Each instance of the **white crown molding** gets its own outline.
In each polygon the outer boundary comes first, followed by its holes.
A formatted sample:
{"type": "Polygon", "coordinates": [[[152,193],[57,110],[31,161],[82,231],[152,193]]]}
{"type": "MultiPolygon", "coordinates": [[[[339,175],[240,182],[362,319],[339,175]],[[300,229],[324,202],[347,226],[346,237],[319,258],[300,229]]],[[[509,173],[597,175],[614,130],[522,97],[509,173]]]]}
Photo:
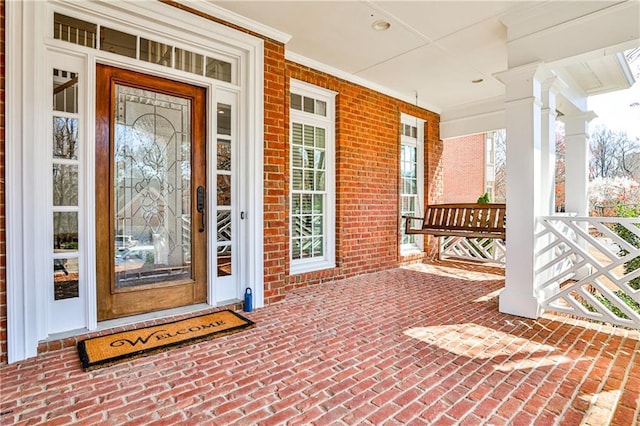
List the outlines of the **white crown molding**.
{"type": "Polygon", "coordinates": [[[285,59],[314,69],[331,75],[361,86],[371,89],[375,91],[392,97],[397,99],[417,106],[438,114],[443,110],[440,107],[420,100],[416,101],[415,97],[402,94],[387,87],[362,78],[334,67],[296,53],[286,50],[285,53],[285,59]]]}
{"type": "Polygon", "coordinates": [[[224,21],[241,27],[259,34],[284,44],[288,43],[293,36],[261,23],[245,17],[241,15],[218,6],[207,1],[197,0],[176,0],[177,3],[187,6],[195,10],[211,15],[224,21]]]}

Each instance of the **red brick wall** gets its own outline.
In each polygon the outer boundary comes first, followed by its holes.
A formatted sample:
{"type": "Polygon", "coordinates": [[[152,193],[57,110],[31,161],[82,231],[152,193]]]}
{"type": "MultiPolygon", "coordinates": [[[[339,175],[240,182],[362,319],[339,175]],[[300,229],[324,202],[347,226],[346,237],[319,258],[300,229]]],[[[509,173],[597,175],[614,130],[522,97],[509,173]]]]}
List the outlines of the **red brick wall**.
{"type": "Polygon", "coordinates": [[[5,95],[5,2],[0,2],[0,110],[0,364],[7,362],[7,315],[6,292],[6,248],[5,201],[5,95]]]}
{"type": "Polygon", "coordinates": [[[285,285],[287,273],[288,243],[288,215],[285,207],[288,199],[288,188],[286,180],[288,179],[287,150],[287,111],[286,94],[284,45],[269,40],[265,40],[264,73],[265,86],[264,101],[264,222],[264,295],[266,304],[280,300],[285,297],[285,285]]]}
{"type": "Polygon", "coordinates": [[[484,183],[485,169],[485,137],[483,134],[443,140],[444,148],[442,158],[444,173],[444,182],[443,203],[462,203],[475,202],[485,191],[484,183]]]}
{"type": "MultiPolygon", "coordinates": [[[[425,192],[436,198],[440,179],[439,148],[439,119],[438,115],[363,87],[288,61],[286,69],[287,91],[290,77],[337,92],[336,103],[336,261],[337,265],[335,269],[286,277],[285,290],[334,279],[396,267],[403,260],[399,256],[399,135],[400,113],[406,113],[426,120],[425,130],[427,151],[433,153],[425,173],[425,192]]],[[[288,260],[288,235],[284,242],[287,248],[282,253],[283,264],[288,260]]],[[[282,156],[288,160],[288,143],[282,156]]],[[[288,221],[288,204],[282,206],[288,221]]],[[[277,232],[288,234],[288,226],[277,232]]],[[[289,184],[287,176],[283,176],[287,183],[287,192],[289,184]]]]}

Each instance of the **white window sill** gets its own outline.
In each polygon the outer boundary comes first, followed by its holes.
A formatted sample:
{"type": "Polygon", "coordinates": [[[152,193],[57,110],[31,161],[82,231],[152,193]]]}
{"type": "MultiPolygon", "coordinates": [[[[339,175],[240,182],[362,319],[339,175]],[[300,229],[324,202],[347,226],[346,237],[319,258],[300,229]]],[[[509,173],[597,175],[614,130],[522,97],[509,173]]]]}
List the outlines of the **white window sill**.
{"type": "Polygon", "coordinates": [[[293,262],[292,261],[290,269],[290,275],[296,275],[304,273],[313,272],[334,268],[336,267],[335,262],[324,260],[319,261],[315,260],[309,261],[293,262]]]}

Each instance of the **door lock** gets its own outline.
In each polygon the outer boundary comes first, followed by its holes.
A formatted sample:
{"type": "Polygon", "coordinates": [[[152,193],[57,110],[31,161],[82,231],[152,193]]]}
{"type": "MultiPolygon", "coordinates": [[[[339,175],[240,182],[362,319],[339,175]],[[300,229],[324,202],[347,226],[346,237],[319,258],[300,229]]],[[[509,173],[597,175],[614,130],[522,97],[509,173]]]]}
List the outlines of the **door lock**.
{"type": "Polygon", "coordinates": [[[202,186],[198,186],[197,191],[197,195],[196,206],[197,210],[201,217],[201,221],[199,229],[199,232],[205,232],[206,218],[205,209],[206,201],[206,197],[205,188],[202,186]]]}

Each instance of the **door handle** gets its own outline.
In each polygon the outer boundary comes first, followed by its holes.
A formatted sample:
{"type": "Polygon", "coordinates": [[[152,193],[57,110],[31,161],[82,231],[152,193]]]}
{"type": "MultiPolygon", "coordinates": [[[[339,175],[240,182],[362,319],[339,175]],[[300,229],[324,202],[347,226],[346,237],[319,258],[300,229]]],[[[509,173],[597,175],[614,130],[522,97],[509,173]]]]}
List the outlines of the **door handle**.
{"type": "Polygon", "coordinates": [[[197,197],[196,204],[197,210],[201,217],[201,221],[199,229],[199,232],[205,232],[206,218],[205,209],[206,201],[206,197],[205,188],[202,186],[198,186],[197,191],[197,197]]]}

